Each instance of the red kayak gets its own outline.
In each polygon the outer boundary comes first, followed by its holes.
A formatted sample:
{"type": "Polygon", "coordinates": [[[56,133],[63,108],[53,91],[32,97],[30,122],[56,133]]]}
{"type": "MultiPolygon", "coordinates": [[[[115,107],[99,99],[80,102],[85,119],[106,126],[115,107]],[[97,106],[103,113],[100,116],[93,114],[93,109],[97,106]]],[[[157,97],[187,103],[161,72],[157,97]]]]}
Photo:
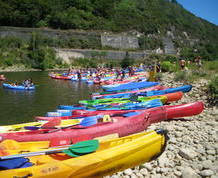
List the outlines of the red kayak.
{"type": "Polygon", "coordinates": [[[164,120],[178,118],[200,114],[203,110],[204,106],[202,102],[196,102],[194,103],[186,104],[171,106],[165,106],[154,108],[148,109],[145,111],[140,112],[135,115],[127,117],[112,117],[113,121],[114,122],[99,123],[89,127],[83,127],[73,126],[69,128],[60,130],[50,133],[44,133],[43,134],[44,130],[39,130],[28,132],[4,133],[0,134],[1,141],[8,139],[13,139],[17,141],[43,141],[49,140],[57,145],[65,144],[74,143],[81,141],[92,139],[103,136],[113,134],[117,134],[121,137],[143,131],[152,123],[159,122],[164,120]]]}
{"type": "Polygon", "coordinates": [[[50,75],[51,78],[56,79],[70,80],[71,80],[72,76],[64,76],[54,75],[50,75]]]}
{"type": "MultiPolygon", "coordinates": [[[[115,93],[118,94],[133,93],[137,93],[149,91],[156,90],[163,90],[168,88],[163,86],[157,85],[155,86],[139,90],[127,91],[125,92],[115,93]]],[[[103,96],[107,96],[114,95],[114,93],[110,94],[93,94],[90,96],[94,99],[99,98],[103,96]]]]}

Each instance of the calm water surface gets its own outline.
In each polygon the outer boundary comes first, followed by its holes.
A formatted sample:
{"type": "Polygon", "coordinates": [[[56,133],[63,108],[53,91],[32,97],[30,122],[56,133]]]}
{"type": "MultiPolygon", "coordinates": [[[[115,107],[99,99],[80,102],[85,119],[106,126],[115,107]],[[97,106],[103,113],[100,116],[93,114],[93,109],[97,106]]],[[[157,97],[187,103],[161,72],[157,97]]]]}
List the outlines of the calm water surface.
{"type": "Polygon", "coordinates": [[[7,82],[21,82],[25,79],[32,78],[33,82],[37,85],[35,91],[22,91],[16,90],[6,89],[2,87],[2,81],[0,81],[0,125],[3,125],[19,123],[33,121],[34,116],[43,116],[49,111],[54,111],[60,104],[64,105],[68,105],[77,104],[79,100],[86,99],[90,99],[90,93],[95,92],[100,90],[99,86],[89,85],[84,82],[72,82],[69,80],[60,80],[52,79],[48,76],[48,72],[9,72],[7,73],[3,73],[7,78],[7,82]]]}

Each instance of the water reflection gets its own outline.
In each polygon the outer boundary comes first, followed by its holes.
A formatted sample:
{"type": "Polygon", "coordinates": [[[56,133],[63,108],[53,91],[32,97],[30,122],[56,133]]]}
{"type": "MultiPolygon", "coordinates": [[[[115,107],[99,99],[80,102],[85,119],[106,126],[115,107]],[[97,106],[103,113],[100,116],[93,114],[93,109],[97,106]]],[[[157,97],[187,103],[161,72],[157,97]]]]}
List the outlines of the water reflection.
{"type": "Polygon", "coordinates": [[[52,111],[56,109],[60,105],[68,105],[77,104],[79,100],[90,99],[90,93],[99,91],[99,87],[94,85],[87,85],[85,81],[77,82],[73,82],[70,80],[58,80],[52,79],[48,76],[48,72],[11,72],[9,73],[4,73],[9,81],[16,81],[20,82],[27,78],[31,78],[36,85],[36,89],[31,91],[26,90],[22,91],[18,90],[13,90],[2,88],[2,81],[0,84],[0,125],[3,125],[17,123],[32,121],[35,116],[41,116],[45,115],[48,111],[52,111]]]}
{"type": "Polygon", "coordinates": [[[4,92],[5,92],[12,95],[21,96],[31,96],[35,94],[35,90],[22,90],[10,89],[4,88],[4,92]]]}

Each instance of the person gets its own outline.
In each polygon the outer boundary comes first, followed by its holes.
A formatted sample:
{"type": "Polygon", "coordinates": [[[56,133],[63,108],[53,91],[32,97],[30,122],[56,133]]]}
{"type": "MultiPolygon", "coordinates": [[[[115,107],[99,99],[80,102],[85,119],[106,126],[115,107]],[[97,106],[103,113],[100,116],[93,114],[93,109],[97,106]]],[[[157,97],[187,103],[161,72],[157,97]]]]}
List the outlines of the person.
{"type": "Polygon", "coordinates": [[[32,81],[32,78],[31,78],[24,80],[22,84],[24,87],[30,87],[34,85],[32,81]]]}
{"type": "Polygon", "coordinates": [[[116,69],[115,74],[116,72],[116,79],[118,79],[120,75],[120,73],[119,69],[116,69]]]}
{"type": "Polygon", "coordinates": [[[161,65],[159,61],[158,61],[156,66],[156,70],[157,72],[161,72],[161,65]]]}
{"type": "Polygon", "coordinates": [[[0,80],[5,80],[5,76],[3,74],[1,75],[0,76],[0,80]]]}
{"type": "Polygon", "coordinates": [[[198,67],[201,67],[202,65],[201,56],[197,56],[195,59],[195,62],[198,67]]]}
{"type": "Polygon", "coordinates": [[[121,82],[125,77],[125,69],[122,69],[121,76],[121,82]]]}
{"type": "Polygon", "coordinates": [[[181,70],[184,70],[185,69],[186,61],[183,59],[182,58],[179,62],[179,63],[181,70]]]}
{"type": "Polygon", "coordinates": [[[68,70],[67,75],[70,75],[72,72],[72,70],[71,66],[68,70]]]}
{"type": "Polygon", "coordinates": [[[79,80],[81,79],[81,75],[80,70],[77,70],[77,76],[79,80]]]}

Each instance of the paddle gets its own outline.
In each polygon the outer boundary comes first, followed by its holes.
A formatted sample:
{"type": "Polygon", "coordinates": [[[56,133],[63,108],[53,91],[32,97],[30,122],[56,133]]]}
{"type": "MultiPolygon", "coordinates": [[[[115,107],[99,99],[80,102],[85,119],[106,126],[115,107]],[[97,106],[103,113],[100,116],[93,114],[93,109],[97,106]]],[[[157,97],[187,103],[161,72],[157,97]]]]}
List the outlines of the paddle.
{"type": "Polygon", "coordinates": [[[67,148],[66,147],[64,148],[55,149],[42,151],[34,152],[19,154],[12,155],[6,156],[1,156],[0,159],[1,160],[11,159],[18,158],[34,156],[41,155],[45,155],[49,154],[60,153],[62,152],[70,156],[76,157],[82,155],[87,154],[93,152],[97,150],[99,146],[99,141],[97,140],[89,140],[85,141],[79,142],[67,148]]]}
{"type": "Polygon", "coordinates": [[[46,129],[51,129],[56,127],[54,126],[57,126],[61,124],[61,118],[56,118],[52,119],[41,126],[40,127],[36,126],[24,126],[23,128],[27,130],[31,130],[46,129]]]}
{"type": "Polygon", "coordinates": [[[98,123],[98,119],[103,117],[102,115],[98,115],[96,116],[92,116],[84,118],[79,124],[75,124],[59,128],[57,128],[54,130],[47,131],[46,133],[50,133],[58,131],[64,129],[70,128],[76,126],[82,126],[86,127],[91,126],[98,123]]]}

